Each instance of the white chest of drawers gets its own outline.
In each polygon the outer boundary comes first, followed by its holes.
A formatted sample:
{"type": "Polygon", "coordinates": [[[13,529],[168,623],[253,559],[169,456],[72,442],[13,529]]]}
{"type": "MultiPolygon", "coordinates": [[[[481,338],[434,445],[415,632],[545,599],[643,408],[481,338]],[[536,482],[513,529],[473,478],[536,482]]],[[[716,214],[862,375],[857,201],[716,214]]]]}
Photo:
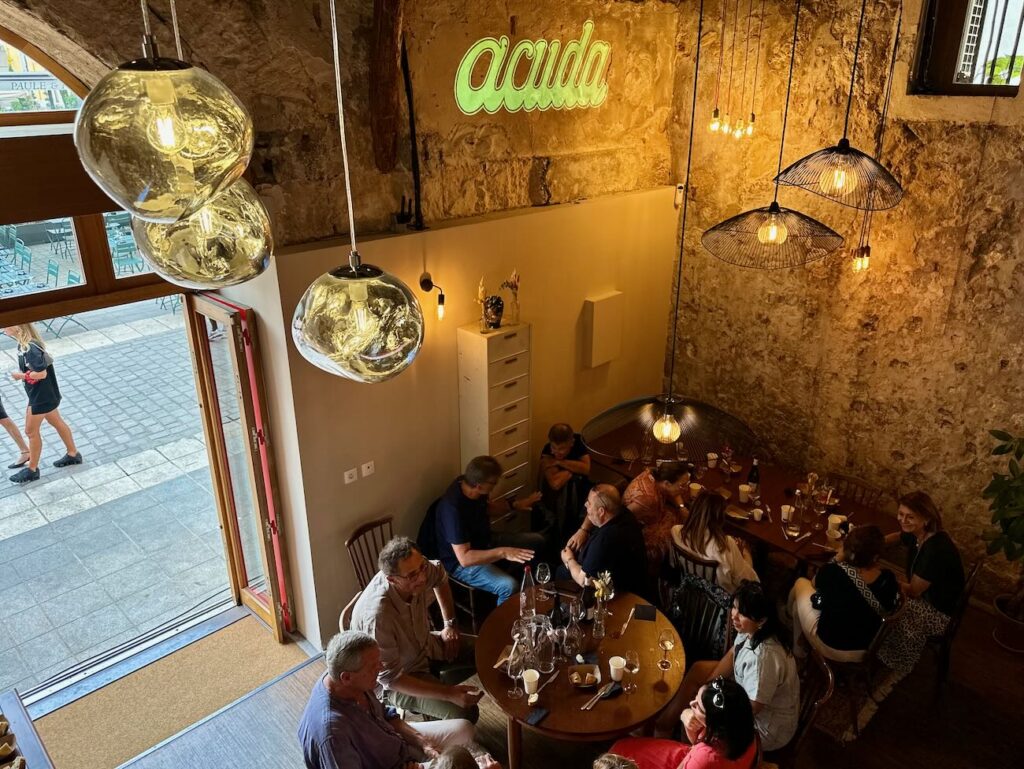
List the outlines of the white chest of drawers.
{"type": "Polygon", "coordinates": [[[459,327],[457,336],[459,387],[461,464],[463,468],[473,457],[491,454],[502,465],[503,475],[490,497],[497,499],[532,487],[530,479],[530,324],[507,326],[490,333],[481,333],[477,323],[459,327]]]}

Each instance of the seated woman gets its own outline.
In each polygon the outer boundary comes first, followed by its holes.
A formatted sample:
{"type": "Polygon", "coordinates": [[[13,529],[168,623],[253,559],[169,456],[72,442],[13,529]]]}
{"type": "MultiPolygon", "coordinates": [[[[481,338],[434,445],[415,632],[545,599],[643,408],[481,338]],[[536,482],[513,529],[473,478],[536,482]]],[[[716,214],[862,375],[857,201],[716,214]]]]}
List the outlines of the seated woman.
{"type": "Polygon", "coordinates": [[[884,545],[884,537],[878,526],[860,526],[850,530],[835,560],[821,567],[812,583],[805,578],[798,579],[792,590],[790,598],[791,613],[794,618],[794,641],[802,634],[823,657],[843,662],[859,662],[881,626],[882,619],[895,609],[899,596],[899,584],[892,571],[880,567],[879,563],[884,545]]]}
{"type": "MultiPolygon", "coordinates": [[[[544,527],[549,529],[552,541],[560,548],[579,526],[583,517],[583,507],[592,484],[589,480],[591,458],[579,434],[567,423],[557,423],[548,430],[548,442],[543,448],[540,459],[540,477],[541,507],[545,516],[544,527]]],[[[541,529],[540,525],[535,524],[534,529],[541,529]]]]}
{"type": "Polygon", "coordinates": [[[749,552],[733,537],[724,532],[726,501],[719,494],[707,492],[700,494],[691,505],[687,522],[673,527],[671,531],[673,541],[680,548],[702,559],[717,561],[719,565],[716,571],[717,583],[728,592],[733,593],[743,580],[760,581],[751,564],[749,552]]]}
{"type": "Polygon", "coordinates": [[[609,752],[631,759],[639,769],[753,769],[758,759],[758,747],[751,704],[745,690],[735,682],[719,677],[699,689],[691,705],[693,712],[699,715],[700,728],[687,735],[692,745],[687,745],[664,739],[630,738],[620,740],[613,745],[609,752]]]}
{"type": "Polygon", "coordinates": [[[772,600],[764,593],[759,583],[745,581],[733,596],[732,623],[738,634],[733,646],[719,662],[697,661],[688,672],[677,695],[657,718],[655,736],[670,736],[677,719],[682,718],[687,735],[701,732],[704,716],[694,708],[683,710],[701,685],[720,676],[733,680],[743,688],[751,701],[755,725],[764,750],[776,750],[786,745],[793,737],[797,727],[799,707],[799,681],[795,660],[788,648],[788,638],[781,630],[772,600]]]}
{"type": "Polygon", "coordinates": [[[684,505],[681,494],[689,479],[686,465],[682,463],[663,463],[655,469],[648,469],[639,474],[626,488],[622,501],[642,525],[649,569],[652,574],[658,574],[671,546],[671,533],[672,527],[683,522],[684,505]]]}
{"type": "Polygon", "coordinates": [[[917,491],[900,497],[897,515],[901,532],[886,536],[887,543],[899,541],[907,547],[907,582],[901,582],[900,587],[908,603],[879,651],[879,656],[886,665],[898,672],[909,673],[919,659],[928,637],[944,633],[965,585],[964,570],[959,550],[943,529],[941,515],[931,498],[923,492],[917,491]]]}

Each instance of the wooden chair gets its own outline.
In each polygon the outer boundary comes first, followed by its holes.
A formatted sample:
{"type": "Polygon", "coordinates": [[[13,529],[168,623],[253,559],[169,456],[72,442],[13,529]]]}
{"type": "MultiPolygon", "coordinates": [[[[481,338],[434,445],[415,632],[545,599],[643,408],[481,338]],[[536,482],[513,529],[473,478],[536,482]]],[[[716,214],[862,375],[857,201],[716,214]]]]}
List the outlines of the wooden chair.
{"type": "Polygon", "coordinates": [[[350,629],[354,608],[363,591],[359,590],[343,609],[339,618],[339,631],[344,632],[350,629]]]}
{"type": "Polygon", "coordinates": [[[717,570],[720,562],[701,558],[687,551],[682,545],[673,532],[671,553],[674,566],[682,572],[700,577],[713,585],[717,585],[717,570]]]}
{"type": "Polygon", "coordinates": [[[952,646],[974,589],[977,577],[983,562],[982,558],[970,568],[963,590],[944,633],[940,635],[929,637],[927,646],[936,653],[936,697],[941,695],[948,676],[951,658],[952,646]]]}
{"type": "Polygon", "coordinates": [[[684,640],[688,664],[703,659],[720,659],[731,646],[735,630],[729,620],[731,605],[731,596],[719,586],[693,574],[681,572],[679,585],[672,592],[671,604],[667,613],[684,640]]]}
{"type": "Polygon", "coordinates": [[[826,475],[825,484],[835,488],[836,496],[841,500],[847,500],[873,509],[877,507],[882,493],[880,489],[859,478],[838,473],[831,472],[826,475]]]}
{"type": "Polygon", "coordinates": [[[874,695],[873,688],[874,677],[882,663],[878,657],[878,651],[896,624],[908,604],[902,599],[893,612],[883,619],[879,629],[860,662],[843,662],[829,659],[828,663],[832,668],[837,680],[846,684],[852,725],[855,736],[860,737],[858,716],[861,704],[865,699],[874,695]]]}
{"type": "Polygon", "coordinates": [[[358,527],[344,543],[350,555],[360,589],[365,589],[369,582],[378,570],[377,559],[385,544],[394,537],[391,515],[365,523],[358,527]]]}
{"type": "Polygon", "coordinates": [[[785,747],[772,751],[765,751],[763,755],[764,761],[776,764],[782,769],[790,769],[795,766],[796,757],[801,746],[822,707],[832,696],[835,683],[834,676],[829,664],[813,649],[801,675],[800,688],[800,699],[797,730],[791,740],[785,747]]]}

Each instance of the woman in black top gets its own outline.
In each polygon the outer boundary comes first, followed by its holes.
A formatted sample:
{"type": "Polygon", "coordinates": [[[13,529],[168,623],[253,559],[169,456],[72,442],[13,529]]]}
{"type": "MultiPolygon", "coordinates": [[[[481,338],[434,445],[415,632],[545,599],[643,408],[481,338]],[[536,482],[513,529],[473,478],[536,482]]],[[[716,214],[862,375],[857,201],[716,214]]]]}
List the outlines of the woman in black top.
{"type": "Polygon", "coordinates": [[[848,535],[836,560],[825,565],[818,572],[812,586],[806,579],[799,580],[793,591],[795,626],[824,657],[848,662],[863,655],[881,626],[882,618],[892,612],[897,603],[900,591],[898,581],[892,571],[880,567],[879,562],[884,545],[884,536],[877,526],[854,527],[848,535]],[[856,652],[853,656],[836,652],[856,652]]]}
{"type": "Polygon", "coordinates": [[[59,413],[61,396],[51,357],[45,352],[45,345],[32,323],[4,328],[4,333],[18,342],[18,371],[10,374],[15,381],[23,381],[29,403],[26,412],[25,432],[28,438],[30,454],[27,465],[9,479],[17,484],[37,480],[40,476],[38,465],[42,449],[40,427],[44,420],[54,427],[66,446],[66,454],[53,465],[59,467],[82,463],[82,457],[76,448],[71,430],[59,413]]]}
{"type": "Polygon", "coordinates": [[[907,548],[907,582],[901,582],[901,589],[909,603],[881,649],[879,656],[886,665],[900,672],[909,673],[919,658],[928,637],[943,633],[964,589],[964,570],[960,554],[955,544],[942,527],[941,515],[929,495],[918,491],[903,496],[899,501],[898,516],[901,532],[887,536],[887,542],[901,541],[907,548]]]}

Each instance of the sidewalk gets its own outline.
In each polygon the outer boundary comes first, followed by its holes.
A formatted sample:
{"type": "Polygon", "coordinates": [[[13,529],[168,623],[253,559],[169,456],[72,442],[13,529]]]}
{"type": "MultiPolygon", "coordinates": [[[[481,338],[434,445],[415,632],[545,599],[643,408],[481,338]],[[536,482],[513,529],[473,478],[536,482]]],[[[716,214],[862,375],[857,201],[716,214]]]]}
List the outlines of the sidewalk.
{"type": "MultiPolygon", "coordinates": [[[[89,330],[77,329],[46,343],[54,356],[63,399],[60,412],[70,424],[85,463],[59,470],[51,465],[64,449],[52,427],[43,426],[42,479],[20,487],[3,479],[0,486],[0,690],[12,686],[27,689],[62,670],[156,626],[215,594],[227,595],[228,581],[182,314],[160,310],[152,301],[78,316],[89,330]]],[[[23,386],[5,375],[0,381],[0,398],[17,423],[26,402],[23,386]]],[[[236,410],[222,415],[233,447],[242,443],[235,400],[222,398],[222,407],[236,410]]],[[[17,367],[13,341],[0,340],[0,365],[5,373],[17,367]]],[[[0,443],[2,467],[18,452],[8,439],[0,443]]]]}

